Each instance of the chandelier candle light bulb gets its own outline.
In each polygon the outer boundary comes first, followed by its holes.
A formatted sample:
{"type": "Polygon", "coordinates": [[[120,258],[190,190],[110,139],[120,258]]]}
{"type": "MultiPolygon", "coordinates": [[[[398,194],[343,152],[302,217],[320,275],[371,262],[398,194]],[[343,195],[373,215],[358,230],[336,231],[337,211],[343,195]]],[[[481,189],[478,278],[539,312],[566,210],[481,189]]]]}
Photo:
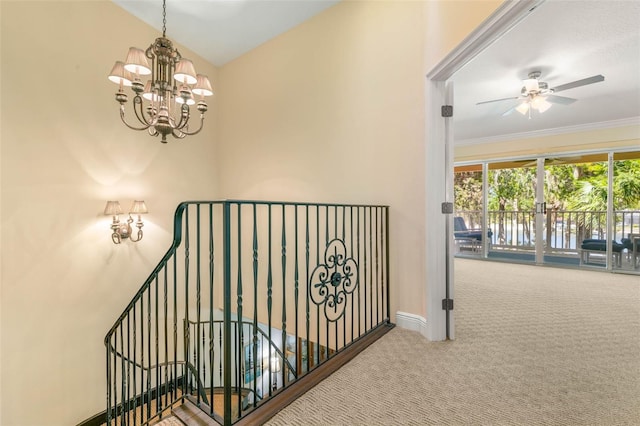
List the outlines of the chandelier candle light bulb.
{"type": "Polygon", "coordinates": [[[119,89],[115,96],[116,101],[120,104],[120,117],[124,124],[131,129],[140,131],[147,130],[151,136],[161,136],[162,143],[167,143],[167,135],[180,139],[199,133],[203,129],[204,115],[209,107],[203,98],[214,95],[211,84],[205,75],[197,74],[192,62],[182,57],[171,41],[166,37],[166,0],[163,0],[163,34],[145,51],[134,46],[129,49],[125,62],[116,61],[108,79],[118,85],[119,89]],[[134,125],[128,123],[125,118],[125,104],[129,101],[123,87],[130,87],[134,94],[133,109],[138,122],[134,125]],[[195,105],[200,114],[200,122],[198,128],[194,130],[189,129],[191,105],[195,105]],[[149,80],[143,82],[141,77],[150,76],[149,80]],[[193,94],[199,97],[197,106],[193,94]]]}

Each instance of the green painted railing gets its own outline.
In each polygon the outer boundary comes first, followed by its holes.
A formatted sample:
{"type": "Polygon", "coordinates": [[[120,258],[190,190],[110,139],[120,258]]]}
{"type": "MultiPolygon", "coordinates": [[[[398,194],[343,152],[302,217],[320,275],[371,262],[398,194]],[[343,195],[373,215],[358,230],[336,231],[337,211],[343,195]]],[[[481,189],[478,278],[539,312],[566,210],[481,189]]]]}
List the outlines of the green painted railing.
{"type": "Polygon", "coordinates": [[[107,386],[107,424],[148,424],[166,414],[168,409],[188,399],[221,424],[232,424],[323,363],[377,329],[389,324],[389,218],[386,206],[251,201],[197,201],[181,203],[175,212],[173,244],[105,337],[107,386]]]}

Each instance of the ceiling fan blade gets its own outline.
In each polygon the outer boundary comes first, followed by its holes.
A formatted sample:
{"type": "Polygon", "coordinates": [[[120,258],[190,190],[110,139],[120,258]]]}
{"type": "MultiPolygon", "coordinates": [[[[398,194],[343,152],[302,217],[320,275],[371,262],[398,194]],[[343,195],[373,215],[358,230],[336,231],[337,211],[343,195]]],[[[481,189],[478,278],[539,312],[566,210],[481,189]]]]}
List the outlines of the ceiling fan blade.
{"type": "Polygon", "coordinates": [[[547,101],[551,103],[558,104],[569,105],[577,101],[577,99],[559,96],[553,95],[546,95],[545,97],[547,101]]]}
{"type": "Polygon", "coordinates": [[[591,84],[599,82],[604,81],[604,76],[600,75],[596,75],[594,76],[561,85],[552,88],[552,92],[557,92],[573,88],[591,84]]]}
{"type": "Polygon", "coordinates": [[[509,98],[504,98],[491,100],[487,101],[478,102],[476,105],[478,105],[496,102],[510,100],[516,100],[521,98],[519,97],[507,97],[509,98]]]}
{"type": "Polygon", "coordinates": [[[500,115],[504,117],[510,115],[515,111],[516,111],[516,107],[514,106],[503,113],[500,115]]]}

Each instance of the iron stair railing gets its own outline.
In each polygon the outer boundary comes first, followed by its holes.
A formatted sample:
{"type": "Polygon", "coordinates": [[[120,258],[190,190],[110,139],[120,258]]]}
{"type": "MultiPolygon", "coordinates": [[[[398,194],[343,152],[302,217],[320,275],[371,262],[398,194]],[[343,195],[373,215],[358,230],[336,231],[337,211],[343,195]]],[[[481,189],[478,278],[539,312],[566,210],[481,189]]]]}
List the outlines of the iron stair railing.
{"type": "Polygon", "coordinates": [[[180,203],[174,217],[174,238],[170,248],[106,335],[107,424],[148,424],[188,398],[219,423],[229,425],[239,420],[303,376],[372,333],[389,324],[389,215],[387,206],[248,201],[196,201],[180,203]],[[222,392],[222,401],[215,401],[222,392]]]}

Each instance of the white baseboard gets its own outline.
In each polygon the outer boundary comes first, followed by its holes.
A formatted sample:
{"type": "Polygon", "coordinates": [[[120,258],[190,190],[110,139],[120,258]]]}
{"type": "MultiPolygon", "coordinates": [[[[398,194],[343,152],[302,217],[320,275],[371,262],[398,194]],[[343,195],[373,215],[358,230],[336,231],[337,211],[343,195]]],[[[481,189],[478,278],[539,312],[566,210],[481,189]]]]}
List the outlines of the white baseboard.
{"type": "Polygon", "coordinates": [[[396,325],[402,328],[418,332],[424,336],[427,336],[427,324],[426,319],[418,315],[402,312],[396,312],[396,325]]]}

